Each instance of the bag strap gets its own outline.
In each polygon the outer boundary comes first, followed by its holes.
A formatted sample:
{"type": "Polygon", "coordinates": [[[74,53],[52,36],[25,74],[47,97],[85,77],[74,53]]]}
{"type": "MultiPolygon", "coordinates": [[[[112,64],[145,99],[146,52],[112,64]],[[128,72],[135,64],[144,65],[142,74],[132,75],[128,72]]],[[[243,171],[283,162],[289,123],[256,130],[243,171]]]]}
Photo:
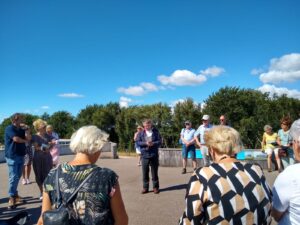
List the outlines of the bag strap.
{"type": "MultiPolygon", "coordinates": [[[[94,172],[94,170],[92,170],[89,174],[81,183],[75,190],[67,200],[64,204],[66,205],[70,203],[73,198],[84,184],[87,182],[94,172]]],[[[61,167],[60,165],[57,169],[56,176],[56,189],[57,197],[56,208],[58,208],[57,202],[58,203],[59,201],[60,205],[59,203],[60,206],[62,202],[63,203],[60,190],[59,187],[59,173],[61,169],[61,167]]]]}

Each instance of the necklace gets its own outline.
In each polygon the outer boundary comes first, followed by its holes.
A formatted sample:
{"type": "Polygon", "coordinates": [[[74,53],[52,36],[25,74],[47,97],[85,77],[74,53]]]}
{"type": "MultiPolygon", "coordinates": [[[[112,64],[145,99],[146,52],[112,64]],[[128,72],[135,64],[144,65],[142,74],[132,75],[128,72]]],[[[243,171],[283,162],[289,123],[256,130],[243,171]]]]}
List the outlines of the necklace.
{"type": "Polygon", "coordinates": [[[229,156],[225,155],[221,157],[218,162],[219,163],[223,160],[229,158],[229,156]]]}

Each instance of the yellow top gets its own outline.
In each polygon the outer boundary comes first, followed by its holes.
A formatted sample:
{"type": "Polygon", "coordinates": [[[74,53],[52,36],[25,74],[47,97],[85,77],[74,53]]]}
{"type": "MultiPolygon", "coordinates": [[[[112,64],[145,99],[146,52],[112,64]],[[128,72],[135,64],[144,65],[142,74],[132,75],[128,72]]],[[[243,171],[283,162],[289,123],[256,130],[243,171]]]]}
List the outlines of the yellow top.
{"type": "Polygon", "coordinates": [[[263,144],[262,149],[264,150],[269,148],[273,149],[276,147],[270,143],[275,143],[277,141],[277,137],[278,137],[277,133],[274,132],[272,135],[270,135],[265,132],[264,133],[263,135],[262,146],[263,144]]]}

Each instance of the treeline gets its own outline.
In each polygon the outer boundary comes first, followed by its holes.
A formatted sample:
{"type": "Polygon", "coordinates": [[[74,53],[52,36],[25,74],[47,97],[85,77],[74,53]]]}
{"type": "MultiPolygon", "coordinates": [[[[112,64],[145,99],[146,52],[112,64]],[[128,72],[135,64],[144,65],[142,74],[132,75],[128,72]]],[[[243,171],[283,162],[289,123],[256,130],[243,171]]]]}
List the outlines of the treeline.
{"type": "MultiPolygon", "coordinates": [[[[300,110],[300,100],[283,96],[271,96],[252,89],[242,89],[235,87],[225,87],[209,96],[205,102],[205,106],[201,109],[201,105],[189,98],[182,102],[178,102],[173,108],[165,104],[160,103],[149,105],[135,106],[131,106],[127,108],[120,108],[118,103],[109,103],[105,105],[89,105],[84,109],[82,109],[76,117],[65,111],[58,111],[50,115],[46,113],[40,116],[25,114],[25,123],[31,126],[33,121],[38,118],[42,118],[52,125],[61,138],[69,138],[75,130],[84,125],[95,125],[104,130],[110,134],[110,140],[118,143],[119,149],[125,149],[130,151],[134,149],[133,136],[137,125],[141,125],[143,118],[151,118],[154,124],[160,131],[163,138],[163,147],[178,147],[179,134],[185,120],[189,120],[193,123],[193,127],[197,128],[201,123],[202,114],[210,114],[212,124],[218,124],[218,119],[221,114],[225,114],[229,121],[229,125],[238,130],[241,134],[244,145],[249,148],[260,148],[260,140],[262,136],[264,124],[270,124],[276,132],[280,127],[280,119],[284,116],[290,116],[292,120],[298,119],[300,110]]],[[[3,144],[4,133],[4,129],[11,122],[7,117],[0,126],[0,139],[3,144]]]]}

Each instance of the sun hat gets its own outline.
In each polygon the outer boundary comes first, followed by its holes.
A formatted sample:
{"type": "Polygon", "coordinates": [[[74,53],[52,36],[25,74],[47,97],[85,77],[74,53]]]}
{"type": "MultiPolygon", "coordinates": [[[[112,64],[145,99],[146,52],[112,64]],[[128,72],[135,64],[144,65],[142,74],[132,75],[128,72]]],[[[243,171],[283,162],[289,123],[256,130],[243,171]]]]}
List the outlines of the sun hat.
{"type": "Polygon", "coordinates": [[[202,120],[209,120],[210,119],[209,115],[203,115],[202,120]]]}

